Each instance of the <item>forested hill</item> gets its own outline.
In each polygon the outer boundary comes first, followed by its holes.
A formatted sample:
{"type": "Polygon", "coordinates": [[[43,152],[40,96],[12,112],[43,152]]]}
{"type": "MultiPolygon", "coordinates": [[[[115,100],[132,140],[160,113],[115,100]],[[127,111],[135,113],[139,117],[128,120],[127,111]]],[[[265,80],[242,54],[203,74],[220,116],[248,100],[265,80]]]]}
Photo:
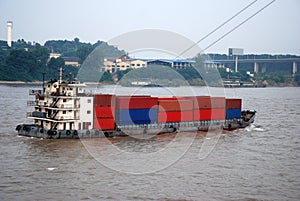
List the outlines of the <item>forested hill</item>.
{"type": "Polygon", "coordinates": [[[24,82],[38,81],[42,80],[42,74],[45,73],[45,79],[47,80],[58,76],[58,67],[63,67],[65,70],[64,74],[71,72],[76,75],[78,71],[78,67],[70,66],[66,66],[63,57],[78,57],[80,65],[85,59],[97,46],[101,45],[101,49],[113,56],[124,54],[124,52],[119,50],[103,41],[99,41],[94,44],[81,42],[77,37],[73,41],[63,40],[49,40],[43,46],[37,43],[27,42],[22,39],[12,42],[12,48],[8,48],[6,45],[6,41],[0,41],[0,80],[3,81],[26,81],[24,82]],[[49,59],[50,53],[60,53],[62,57],[49,59]]]}

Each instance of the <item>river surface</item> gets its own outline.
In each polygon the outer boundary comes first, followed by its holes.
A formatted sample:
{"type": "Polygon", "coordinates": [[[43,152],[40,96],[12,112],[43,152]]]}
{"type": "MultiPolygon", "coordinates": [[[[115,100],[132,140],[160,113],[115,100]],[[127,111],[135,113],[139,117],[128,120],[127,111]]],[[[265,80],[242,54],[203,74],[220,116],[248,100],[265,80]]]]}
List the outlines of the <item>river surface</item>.
{"type": "MultiPolygon", "coordinates": [[[[30,98],[28,94],[29,86],[14,86],[0,85],[0,185],[0,200],[176,200],[300,200],[300,88],[248,88],[226,89],[224,94],[228,97],[243,97],[243,109],[255,109],[257,113],[255,124],[247,128],[230,132],[186,133],[169,134],[156,136],[106,138],[93,140],[47,140],[16,136],[15,126],[20,123],[28,122],[25,117],[30,108],[26,107],[26,101],[30,98]]],[[[187,91],[184,87],[163,90],[158,88],[140,89],[117,89],[120,94],[149,90],[144,93],[163,94],[174,90],[178,94],[186,95],[187,91]]],[[[96,89],[105,92],[113,92],[112,85],[96,89]]],[[[200,94],[207,89],[194,87],[193,91],[200,94]]]]}

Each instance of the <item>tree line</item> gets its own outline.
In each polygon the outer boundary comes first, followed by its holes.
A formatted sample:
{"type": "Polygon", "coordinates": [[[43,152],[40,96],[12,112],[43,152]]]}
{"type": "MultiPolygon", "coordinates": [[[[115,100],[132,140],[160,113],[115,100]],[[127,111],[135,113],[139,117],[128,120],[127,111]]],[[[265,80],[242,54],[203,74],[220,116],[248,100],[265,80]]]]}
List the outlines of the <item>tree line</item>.
{"type": "MultiPolygon", "coordinates": [[[[32,42],[26,42],[23,38],[12,42],[12,48],[8,48],[5,41],[0,41],[0,80],[5,81],[22,81],[29,82],[42,80],[42,75],[45,74],[45,79],[48,80],[58,77],[58,69],[62,66],[65,70],[64,74],[67,76],[71,72],[75,78],[80,68],[66,65],[63,57],[77,57],[82,68],[85,60],[97,47],[101,46],[101,50],[97,52],[97,56],[103,60],[104,57],[118,57],[127,53],[119,50],[117,48],[109,45],[106,42],[98,41],[94,44],[82,42],[77,38],[71,41],[67,40],[52,40],[46,41],[44,45],[32,42]],[[49,59],[50,53],[60,53],[61,57],[49,59]]],[[[224,69],[218,69],[220,77],[224,79],[231,77],[239,77],[241,81],[249,81],[253,80],[260,81],[266,80],[271,83],[283,83],[294,82],[300,85],[300,74],[298,73],[295,77],[291,78],[291,68],[290,63],[269,63],[263,64],[268,71],[257,73],[253,79],[245,71],[253,72],[253,65],[248,63],[239,64],[239,73],[228,72],[224,69]],[[272,68],[267,67],[272,65],[272,68]]],[[[193,85],[205,85],[204,81],[217,79],[214,77],[209,77],[209,74],[215,74],[215,72],[208,73],[209,70],[204,68],[204,62],[208,60],[221,60],[228,59],[233,60],[234,58],[225,54],[207,54],[205,55],[198,55],[191,59],[196,61],[195,68],[179,69],[175,71],[181,75],[182,79],[187,81],[193,85]],[[207,75],[205,79],[200,75],[207,75]]],[[[299,56],[293,55],[276,55],[262,54],[258,55],[251,54],[239,56],[240,59],[262,59],[299,58],[299,56]]],[[[113,76],[121,80],[130,70],[116,72],[118,73],[114,76],[108,72],[102,72],[100,81],[113,83],[113,76]]],[[[153,74],[152,77],[156,74],[156,71],[149,71],[137,70],[136,74],[130,74],[136,76],[140,74],[144,76],[147,74],[153,74]]],[[[89,79],[100,75],[87,72],[86,81],[90,81],[89,79]]],[[[225,66],[233,70],[235,64],[225,66]]],[[[90,72],[95,72],[98,66],[93,64],[94,69],[90,72]]],[[[172,77],[164,75],[164,77],[156,80],[162,80],[167,77],[172,77]]],[[[181,83],[180,79],[176,77],[177,83],[181,83]]]]}
{"type": "Polygon", "coordinates": [[[45,74],[45,80],[58,78],[58,69],[63,66],[66,77],[69,73],[73,73],[76,78],[79,68],[65,64],[63,57],[75,57],[79,58],[79,63],[82,64],[86,58],[96,47],[101,46],[107,52],[113,56],[114,55],[124,54],[124,53],[102,41],[98,41],[94,44],[81,42],[76,37],[73,41],[63,40],[53,40],[47,41],[43,46],[38,43],[26,42],[23,38],[12,42],[12,48],[8,48],[6,45],[6,41],[0,41],[0,80],[5,81],[23,81],[28,82],[37,81],[41,81],[43,77],[42,75],[45,74]],[[50,53],[58,53],[62,55],[57,58],[49,58],[50,53]]]}

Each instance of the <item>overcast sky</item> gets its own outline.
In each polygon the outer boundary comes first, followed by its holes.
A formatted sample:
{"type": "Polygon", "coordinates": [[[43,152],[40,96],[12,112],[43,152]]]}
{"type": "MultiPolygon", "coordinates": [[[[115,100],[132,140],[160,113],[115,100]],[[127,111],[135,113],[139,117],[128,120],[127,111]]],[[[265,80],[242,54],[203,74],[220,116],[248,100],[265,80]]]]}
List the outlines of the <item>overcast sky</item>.
{"type": "MultiPolygon", "coordinates": [[[[72,40],[77,36],[81,41],[94,43],[98,40],[107,41],[119,35],[132,31],[144,29],[160,29],[174,32],[196,42],[208,33],[231,17],[240,10],[252,2],[254,0],[125,0],[43,0],[0,0],[0,40],[6,40],[6,21],[13,21],[13,40],[22,39],[29,41],[35,41],[42,44],[46,41],[62,39],[72,40]]],[[[300,55],[300,0],[276,0],[275,2],[253,18],[206,51],[212,53],[227,53],[229,47],[244,48],[245,53],[293,54],[300,55]]],[[[200,48],[205,48],[241,22],[271,1],[272,0],[258,0],[255,4],[214,34],[199,44],[200,48]]]]}

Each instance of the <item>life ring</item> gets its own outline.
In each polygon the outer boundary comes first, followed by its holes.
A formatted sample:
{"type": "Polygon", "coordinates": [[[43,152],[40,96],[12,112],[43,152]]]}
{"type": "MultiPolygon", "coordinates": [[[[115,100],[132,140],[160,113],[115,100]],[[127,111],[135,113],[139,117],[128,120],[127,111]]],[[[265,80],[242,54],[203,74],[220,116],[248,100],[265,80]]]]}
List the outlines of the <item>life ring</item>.
{"type": "Polygon", "coordinates": [[[61,108],[64,108],[64,104],[63,105],[62,103],[61,108]]]}
{"type": "Polygon", "coordinates": [[[69,131],[68,129],[66,132],[66,135],[70,135],[71,133],[70,129],[69,131]]]}

